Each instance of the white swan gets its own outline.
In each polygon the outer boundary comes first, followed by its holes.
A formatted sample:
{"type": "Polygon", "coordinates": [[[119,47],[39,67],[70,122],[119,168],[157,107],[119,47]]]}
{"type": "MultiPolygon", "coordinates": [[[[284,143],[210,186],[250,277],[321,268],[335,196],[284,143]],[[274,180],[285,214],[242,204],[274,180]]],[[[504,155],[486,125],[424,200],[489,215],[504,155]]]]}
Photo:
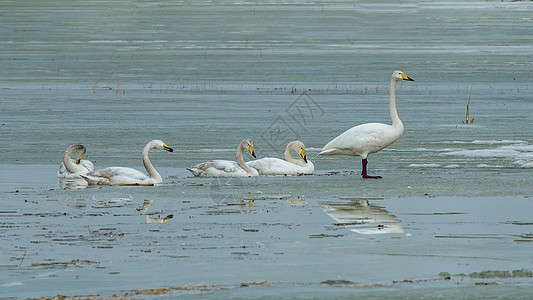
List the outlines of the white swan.
{"type": "Polygon", "coordinates": [[[257,170],[248,166],[244,161],[242,154],[246,148],[254,158],[256,157],[254,152],[253,143],[250,139],[246,139],[241,142],[237,148],[236,161],[220,160],[213,160],[195,165],[186,169],[188,170],[197,177],[243,177],[260,176],[257,170]]]}
{"type": "Polygon", "coordinates": [[[94,166],[92,162],[87,160],[82,160],[86,152],[86,148],[80,144],[73,144],[67,148],[65,152],[63,157],[63,161],[60,166],[57,175],[60,178],[81,178],[80,175],[84,175],[89,172],[94,170],[94,166]],[[71,156],[76,152],[76,160],[72,159],[71,156]]]}
{"type": "Polygon", "coordinates": [[[285,160],[277,158],[263,158],[247,162],[245,163],[249,166],[257,170],[260,175],[306,175],[313,174],[314,170],[314,166],[311,161],[307,160],[305,146],[301,141],[292,141],[287,146],[285,150],[285,160]],[[294,159],[291,153],[294,149],[303,159],[294,159]]]}
{"type": "Polygon", "coordinates": [[[90,172],[81,176],[91,185],[153,185],[162,183],[162,177],[156,170],[148,158],[148,154],[151,149],[158,149],[165,150],[169,152],[173,152],[173,149],[169,147],[161,140],[151,140],[144,148],[142,152],[142,160],[145,168],[148,173],[148,175],[135,169],[124,167],[111,167],[90,172]]]}
{"type": "Polygon", "coordinates": [[[403,124],[397,114],[395,99],[395,93],[396,83],[401,80],[415,81],[400,71],[394,71],[391,78],[390,95],[390,113],[392,121],[392,125],[377,123],[368,123],[353,127],[335,138],[325,145],[319,155],[339,155],[362,156],[362,172],[361,174],[363,178],[381,178],[381,176],[369,176],[367,173],[367,158],[368,154],[377,152],[387,147],[400,138],[404,130],[403,124]]]}

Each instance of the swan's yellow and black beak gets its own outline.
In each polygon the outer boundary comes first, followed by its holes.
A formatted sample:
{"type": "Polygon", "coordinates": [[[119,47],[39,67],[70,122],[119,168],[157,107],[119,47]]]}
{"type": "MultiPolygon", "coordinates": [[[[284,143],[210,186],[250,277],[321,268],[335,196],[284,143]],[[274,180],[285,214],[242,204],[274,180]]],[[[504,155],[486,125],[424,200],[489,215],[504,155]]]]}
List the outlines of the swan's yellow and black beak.
{"type": "Polygon", "coordinates": [[[401,76],[403,80],[412,81],[414,81],[414,79],[412,79],[405,74],[403,73],[401,73],[401,76]]]}
{"type": "Polygon", "coordinates": [[[166,216],[163,220],[163,223],[167,223],[168,219],[172,219],[173,217],[172,213],[171,215],[166,216]]]}
{"type": "Polygon", "coordinates": [[[83,154],[81,157],[77,158],[76,163],[76,164],[80,164],[84,156],[83,154]]]}
{"type": "Polygon", "coordinates": [[[173,152],[173,149],[169,147],[165,144],[163,144],[163,150],[165,150],[169,152],[173,152]]]}
{"type": "Polygon", "coordinates": [[[256,155],[255,155],[253,146],[249,146],[249,151],[254,158],[256,158],[256,155]]]}
{"type": "Polygon", "coordinates": [[[308,162],[306,157],[306,153],[305,149],[302,149],[300,154],[306,164],[308,162]]]}

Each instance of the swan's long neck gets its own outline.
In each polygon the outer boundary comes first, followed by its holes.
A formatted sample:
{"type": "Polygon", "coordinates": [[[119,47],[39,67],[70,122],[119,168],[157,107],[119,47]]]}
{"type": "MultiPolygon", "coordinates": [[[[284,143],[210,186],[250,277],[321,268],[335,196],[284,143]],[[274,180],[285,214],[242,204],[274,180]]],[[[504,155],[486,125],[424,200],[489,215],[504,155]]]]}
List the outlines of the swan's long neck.
{"type": "Polygon", "coordinates": [[[242,144],[240,144],[237,150],[236,159],[237,163],[242,169],[251,174],[253,172],[251,168],[246,164],[243,158],[243,152],[246,147],[242,144]]]}
{"type": "Polygon", "coordinates": [[[157,172],[155,168],[152,164],[148,157],[149,151],[154,148],[153,147],[152,143],[148,143],[143,149],[142,154],[142,160],[145,168],[150,178],[154,179],[158,182],[162,182],[162,178],[160,174],[157,172]]]}
{"type": "Polygon", "coordinates": [[[304,163],[303,159],[295,159],[292,155],[292,150],[298,151],[292,147],[294,145],[291,143],[289,143],[286,148],[284,154],[285,160],[289,162],[300,166],[304,166],[305,165],[305,161],[304,163]]]}
{"type": "Polygon", "coordinates": [[[395,98],[396,82],[394,79],[391,79],[390,94],[390,114],[392,121],[392,126],[395,127],[403,127],[403,125],[397,113],[395,98]]]}
{"type": "Polygon", "coordinates": [[[73,147],[68,147],[64,154],[63,161],[64,165],[68,171],[72,173],[76,173],[77,172],[79,168],[71,159],[72,154],[77,150],[73,147]]]}

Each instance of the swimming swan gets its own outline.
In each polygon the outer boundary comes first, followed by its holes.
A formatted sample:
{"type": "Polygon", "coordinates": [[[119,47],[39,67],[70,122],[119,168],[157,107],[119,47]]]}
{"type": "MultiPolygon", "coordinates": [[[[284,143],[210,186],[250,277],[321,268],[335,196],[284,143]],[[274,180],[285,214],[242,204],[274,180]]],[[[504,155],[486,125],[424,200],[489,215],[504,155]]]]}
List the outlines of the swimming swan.
{"type": "Polygon", "coordinates": [[[82,160],[86,152],[86,148],[80,144],[73,144],[67,148],[65,152],[63,157],[63,161],[60,166],[57,175],[60,178],[80,178],[80,175],[84,175],[89,172],[94,170],[94,166],[92,162],[87,160],[82,160]],[[72,154],[76,153],[76,160],[71,159],[72,154]]]}
{"type": "Polygon", "coordinates": [[[301,141],[292,141],[287,146],[285,150],[285,160],[277,158],[263,158],[247,162],[246,164],[251,167],[256,169],[260,175],[296,175],[313,174],[314,170],[314,166],[311,161],[307,160],[305,146],[301,141]],[[291,153],[294,149],[303,159],[294,159],[291,153]]]}
{"type": "Polygon", "coordinates": [[[162,177],[156,170],[148,158],[148,154],[151,149],[158,149],[165,150],[169,152],[173,152],[173,149],[169,147],[161,140],[151,140],[144,148],[142,152],[142,160],[148,175],[135,169],[124,167],[111,167],[90,172],[82,176],[90,185],[153,185],[162,183],[162,177]]]}
{"type": "Polygon", "coordinates": [[[254,158],[256,157],[254,152],[253,143],[250,139],[246,139],[241,142],[237,148],[236,161],[220,160],[213,160],[195,165],[186,169],[188,170],[197,177],[243,177],[260,176],[257,170],[248,166],[244,161],[242,154],[246,148],[254,158]]]}
{"type": "Polygon", "coordinates": [[[363,178],[381,178],[381,176],[369,176],[367,173],[367,158],[368,154],[377,152],[387,147],[395,142],[403,134],[404,128],[403,124],[399,118],[397,113],[395,99],[395,93],[396,83],[401,80],[415,81],[400,71],[394,71],[391,78],[390,95],[390,113],[392,121],[392,125],[377,123],[368,123],[353,127],[335,138],[325,145],[319,155],[339,155],[362,156],[362,172],[361,174],[363,178]]]}

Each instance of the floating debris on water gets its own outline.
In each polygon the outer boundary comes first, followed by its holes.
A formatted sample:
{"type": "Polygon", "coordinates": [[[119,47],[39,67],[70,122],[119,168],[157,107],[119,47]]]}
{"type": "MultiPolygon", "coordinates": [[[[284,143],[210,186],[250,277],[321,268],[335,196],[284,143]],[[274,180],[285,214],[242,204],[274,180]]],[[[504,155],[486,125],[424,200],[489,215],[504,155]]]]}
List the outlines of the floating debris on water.
{"type": "Polygon", "coordinates": [[[312,234],[314,235],[309,235],[309,238],[320,238],[333,237],[336,238],[345,236],[342,234],[312,234]]]}
{"type": "Polygon", "coordinates": [[[511,223],[514,225],[533,225],[533,222],[523,222],[515,221],[511,223]]]}
{"type": "Polygon", "coordinates": [[[340,200],[345,200],[358,201],[362,201],[379,200],[384,200],[384,197],[367,197],[348,196],[344,197],[339,197],[340,200]]]}
{"type": "Polygon", "coordinates": [[[454,239],[507,239],[505,238],[507,237],[496,234],[471,234],[457,235],[453,235],[449,234],[451,235],[438,235],[434,237],[436,238],[443,239],[447,238],[454,239]]]}
{"type": "Polygon", "coordinates": [[[505,271],[495,270],[490,270],[479,272],[474,272],[467,275],[461,274],[457,276],[463,276],[473,278],[480,278],[484,279],[489,278],[532,278],[533,276],[533,272],[525,269],[520,269],[522,270],[505,271]]]}
{"type": "MultiPolygon", "coordinates": [[[[476,282],[475,285],[482,285],[486,286],[497,285],[501,285],[501,283],[495,282],[476,282]]],[[[473,119],[472,120],[473,122],[473,119]]]]}
{"type": "Polygon", "coordinates": [[[347,280],[342,279],[332,280],[326,280],[319,283],[322,285],[328,285],[348,287],[384,287],[393,285],[404,284],[408,284],[423,283],[435,281],[446,280],[450,280],[449,276],[444,278],[423,279],[413,280],[406,279],[402,280],[394,280],[391,284],[377,283],[364,283],[360,284],[347,280]]]}
{"type": "Polygon", "coordinates": [[[305,202],[306,204],[306,199],[302,197],[298,196],[297,198],[292,198],[287,200],[287,202],[294,206],[304,206],[305,202]]]}
{"type": "Polygon", "coordinates": [[[250,196],[246,197],[246,196],[242,199],[246,200],[250,200],[252,201],[261,200],[287,200],[291,198],[291,196],[290,194],[282,195],[268,195],[256,194],[259,196],[250,196]]]}
{"type": "Polygon", "coordinates": [[[212,210],[210,211],[206,211],[205,214],[210,215],[216,215],[233,214],[238,214],[242,212],[239,210],[212,210]]]}
{"type": "Polygon", "coordinates": [[[30,267],[35,267],[54,268],[66,268],[69,266],[90,265],[95,264],[99,264],[99,262],[94,261],[86,259],[73,259],[73,260],[66,262],[55,262],[57,261],[38,263],[32,263],[31,262],[30,267]]]}
{"type": "Polygon", "coordinates": [[[340,280],[326,280],[319,283],[322,285],[351,285],[356,284],[348,280],[338,279],[340,280]]]}
{"type": "Polygon", "coordinates": [[[468,214],[464,212],[434,212],[432,213],[408,213],[405,215],[432,215],[436,216],[441,215],[457,215],[468,214]]]}
{"type": "MultiPolygon", "coordinates": [[[[472,86],[470,86],[468,99],[466,107],[466,115],[465,120],[460,121],[464,124],[473,124],[474,120],[474,118],[473,117],[470,121],[469,116],[469,105],[471,98],[472,86]]],[[[468,90],[468,87],[467,88],[468,90]]]]}

